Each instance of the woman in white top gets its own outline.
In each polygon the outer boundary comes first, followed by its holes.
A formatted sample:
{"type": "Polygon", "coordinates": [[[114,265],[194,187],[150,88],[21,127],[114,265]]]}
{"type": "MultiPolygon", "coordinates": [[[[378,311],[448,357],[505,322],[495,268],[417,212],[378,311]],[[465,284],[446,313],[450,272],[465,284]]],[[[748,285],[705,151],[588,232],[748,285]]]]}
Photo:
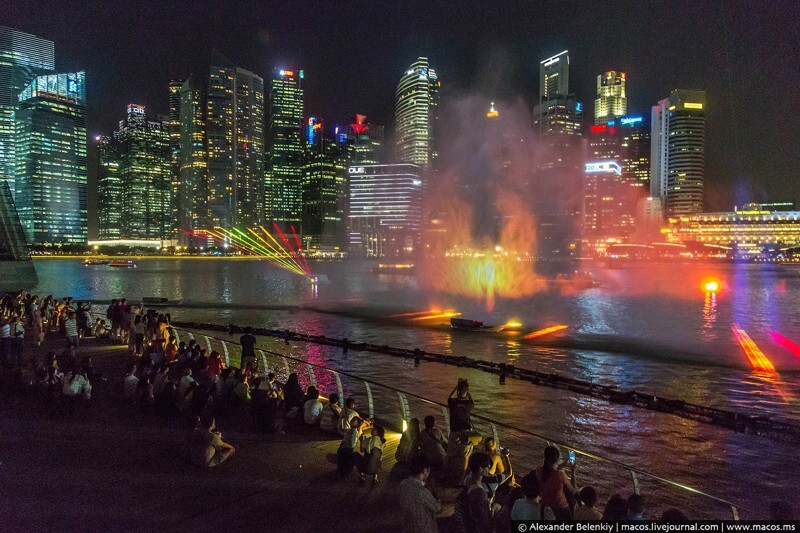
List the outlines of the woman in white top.
{"type": "Polygon", "coordinates": [[[320,417],[323,409],[323,405],[319,398],[319,391],[314,387],[310,387],[309,393],[310,397],[309,399],[305,401],[303,408],[303,418],[306,425],[318,425],[320,421],[320,417]]]}

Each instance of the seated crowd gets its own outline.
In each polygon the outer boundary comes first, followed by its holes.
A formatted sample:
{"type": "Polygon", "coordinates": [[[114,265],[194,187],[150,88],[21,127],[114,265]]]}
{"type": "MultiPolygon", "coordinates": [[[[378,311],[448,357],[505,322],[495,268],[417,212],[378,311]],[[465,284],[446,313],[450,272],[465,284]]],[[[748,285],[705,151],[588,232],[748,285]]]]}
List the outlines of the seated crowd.
{"type": "MultiPolygon", "coordinates": [[[[336,469],[342,478],[357,470],[360,481],[378,483],[387,431],[377,420],[367,421],[359,412],[354,398],[341,399],[335,392],[325,399],[313,384],[304,391],[295,372],[288,375],[285,383],[278,382],[275,373],[259,373],[254,349],[256,341],[249,327],[241,337],[242,368],[228,367],[218,351],[208,351],[193,339],[178,343],[168,316],[117,299],[105,311],[106,320],[91,317],[92,306],[47,297],[40,303],[37,297],[21,293],[8,294],[0,301],[3,363],[10,368],[24,366],[20,336],[41,343],[46,333],[60,331],[66,341],[63,354],[49,353],[46,361],[33,364],[34,382],[54,412],[58,405],[73,410],[78,404],[95,401],[92,388],[102,377],[87,356],[78,363],[77,350],[83,338],[92,336],[128,346],[133,360],[119,383],[120,396],[131,406],[161,417],[183,416],[191,421],[185,444],[185,458],[197,467],[212,468],[236,454],[237,447],[227,442],[216,428],[215,416],[227,409],[245,409],[258,430],[272,434],[307,426],[341,439],[336,456],[336,469]]],[[[444,432],[433,416],[410,420],[398,443],[395,456],[399,471],[407,475],[398,487],[398,501],[403,513],[402,531],[419,532],[437,531],[436,517],[443,509],[438,497],[441,486],[460,487],[451,522],[455,532],[511,532],[511,521],[585,520],[638,521],[657,518],[647,512],[644,496],[612,494],[602,507],[595,487],[576,484],[576,464],[573,456],[563,458],[558,447],[545,447],[542,465],[521,476],[514,473],[509,449],[498,447],[495,438],[481,436],[470,421],[474,403],[466,380],[460,379],[448,398],[449,426],[444,432]]],[[[659,516],[663,522],[687,519],[680,511],[671,508],[659,516]]]]}

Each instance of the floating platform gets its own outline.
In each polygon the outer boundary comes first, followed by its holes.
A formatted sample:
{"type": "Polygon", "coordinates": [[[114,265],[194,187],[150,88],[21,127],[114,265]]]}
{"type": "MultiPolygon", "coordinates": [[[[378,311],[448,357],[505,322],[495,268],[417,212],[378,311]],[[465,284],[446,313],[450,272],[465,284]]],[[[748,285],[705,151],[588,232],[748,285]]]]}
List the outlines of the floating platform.
{"type": "Polygon", "coordinates": [[[313,275],[307,275],[306,278],[313,284],[329,284],[331,283],[327,275],[323,274],[317,274],[313,275]]]}

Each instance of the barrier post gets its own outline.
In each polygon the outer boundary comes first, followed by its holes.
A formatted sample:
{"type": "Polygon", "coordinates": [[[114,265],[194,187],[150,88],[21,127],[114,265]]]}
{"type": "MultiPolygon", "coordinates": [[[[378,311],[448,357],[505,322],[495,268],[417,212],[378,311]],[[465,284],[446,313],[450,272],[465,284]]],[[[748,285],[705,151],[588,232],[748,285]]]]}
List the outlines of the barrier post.
{"type": "Polygon", "coordinates": [[[206,343],[208,353],[209,355],[212,350],[212,347],[211,342],[208,336],[204,336],[206,343]]]}
{"type": "Polygon", "coordinates": [[[450,432],[450,419],[448,407],[442,406],[442,411],[448,438],[449,438],[450,432]]]}
{"type": "Polygon", "coordinates": [[[500,443],[496,425],[494,422],[491,422],[490,425],[492,433],[493,438],[498,449],[500,448],[500,443]]]}
{"type": "Polygon", "coordinates": [[[407,397],[404,393],[398,391],[398,395],[400,403],[401,412],[402,420],[403,420],[402,429],[406,429],[405,428],[410,420],[410,410],[407,397]]]}
{"type": "MultiPolygon", "coordinates": [[[[227,344],[224,340],[219,341],[221,342],[223,349],[225,360],[225,362],[226,366],[230,366],[229,355],[227,344]]],[[[241,367],[241,363],[240,361],[240,365],[241,367]]]]}
{"type": "Polygon", "coordinates": [[[364,383],[367,395],[368,407],[368,414],[370,419],[374,419],[374,406],[372,393],[370,385],[368,382],[364,381],[364,383]]]}
{"type": "Polygon", "coordinates": [[[267,375],[268,373],[268,368],[267,359],[263,350],[259,349],[259,353],[260,353],[263,365],[263,367],[262,374],[267,375]]]}
{"type": "Polygon", "coordinates": [[[345,399],[343,391],[343,387],[341,379],[341,377],[338,372],[334,373],[336,381],[338,394],[339,394],[340,407],[345,405],[345,399]]]}
{"type": "Polygon", "coordinates": [[[311,364],[307,363],[306,364],[306,365],[309,377],[309,382],[310,386],[314,386],[316,389],[317,385],[317,384],[314,370],[311,364]]]}
{"type": "Polygon", "coordinates": [[[631,476],[633,489],[634,494],[639,494],[639,487],[638,478],[636,472],[632,470],[629,470],[631,476]]]}

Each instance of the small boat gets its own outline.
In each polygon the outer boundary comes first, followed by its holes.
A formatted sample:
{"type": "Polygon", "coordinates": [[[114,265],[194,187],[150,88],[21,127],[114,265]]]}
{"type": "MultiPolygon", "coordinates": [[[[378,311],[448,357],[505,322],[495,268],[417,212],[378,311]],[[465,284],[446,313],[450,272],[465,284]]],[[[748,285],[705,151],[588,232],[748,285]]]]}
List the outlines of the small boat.
{"type": "Polygon", "coordinates": [[[305,277],[313,284],[330,284],[330,281],[327,275],[323,274],[312,274],[305,277]]]}
{"type": "Polygon", "coordinates": [[[82,262],[82,265],[87,266],[108,265],[110,262],[110,260],[104,259],[87,259],[82,262]]]}
{"type": "Polygon", "coordinates": [[[574,273],[564,274],[558,274],[556,280],[548,280],[548,283],[558,287],[570,288],[580,290],[590,289],[599,285],[590,272],[581,272],[575,271],[574,273]]]}
{"type": "Polygon", "coordinates": [[[165,297],[142,297],[142,303],[147,307],[163,307],[172,305],[176,305],[180,304],[183,300],[170,300],[165,297]]]}
{"type": "Polygon", "coordinates": [[[137,267],[136,263],[132,260],[114,260],[107,264],[111,267],[120,268],[135,268],[137,267]]]}
{"type": "Polygon", "coordinates": [[[467,319],[458,318],[452,317],[454,318],[450,318],[450,323],[451,327],[456,329],[473,330],[481,329],[484,325],[482,321],[467,319]]]}

